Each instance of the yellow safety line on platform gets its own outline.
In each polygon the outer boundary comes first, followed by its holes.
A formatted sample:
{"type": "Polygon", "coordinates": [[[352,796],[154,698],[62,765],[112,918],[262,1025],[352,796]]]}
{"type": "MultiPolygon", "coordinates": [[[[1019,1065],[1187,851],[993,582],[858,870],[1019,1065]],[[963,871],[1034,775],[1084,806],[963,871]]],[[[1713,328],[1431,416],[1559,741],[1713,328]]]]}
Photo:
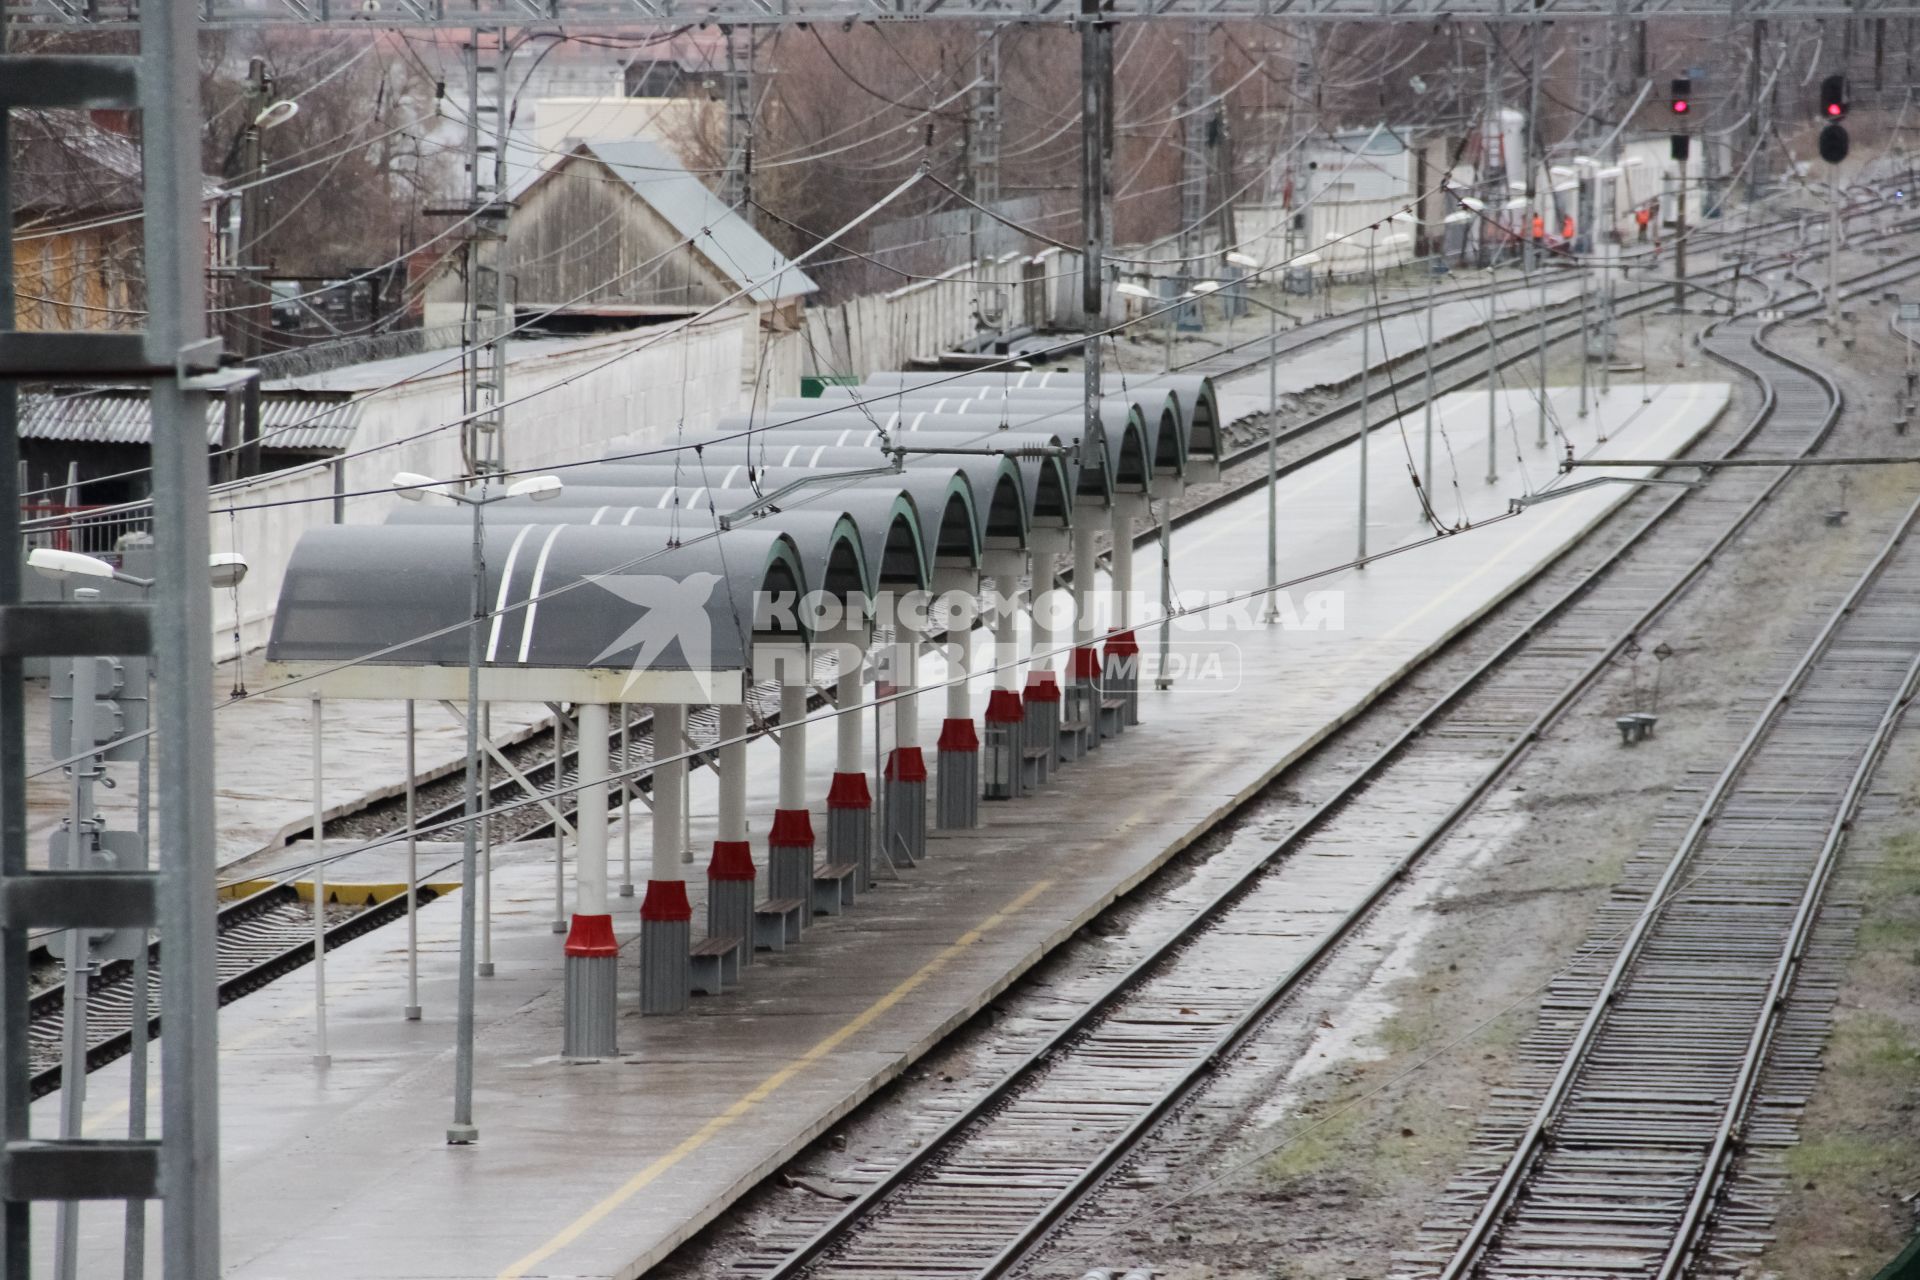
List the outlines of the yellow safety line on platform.
{"type": "Polygon", "coordinates": [[[921,968],[839,1028],[760,1083],[664,1155],[652,1162],[534,1251],[526,1255],[500,1273],[500,1280],[516,1280],[582,1236],[609,1214],[765,1100],[803,1070],[821,1060],[905,998],[985,934],[1034,901],[1055,883],[1051,879],[1040,881],[941,950],[921,968]]]}

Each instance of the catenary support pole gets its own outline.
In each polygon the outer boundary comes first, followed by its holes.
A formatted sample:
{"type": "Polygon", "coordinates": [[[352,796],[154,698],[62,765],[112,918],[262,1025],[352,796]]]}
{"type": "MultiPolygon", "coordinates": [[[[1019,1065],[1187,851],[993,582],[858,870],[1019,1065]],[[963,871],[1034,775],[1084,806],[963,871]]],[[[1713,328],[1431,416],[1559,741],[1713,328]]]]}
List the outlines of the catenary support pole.
{"type": "Polygon", "coordinates": [[[328,898],[326,881],[327,863],[324,831],[323,756],[322,732],[323,722],[323,699],[310,699],[312,809],[311,832],[313,930],[312,935],[315,1010],[314,1017],[313,1065],[324,1068],[330,1064],[327,1029],[325,962],[325,938],[328,898]]]}
{"type": "Polygon", "coordinates": [[[1434,349],[1436,340],[1434,295],[1435,287],[1435,275],[1430,272],[1427,285],[1424,363],[1425,396],[1424,409],[1423,462],[1421,476],[1421,483],[1429,505],[1435,502],[1433,448],[1434,439],[1435,385],[1434,349]]]}
{"type": "Polygon", "coordinates": [[[1495,323],[1497,308],[1497,272],[1490,270],[1490,285],[1487,297],[1487,342],[1488,362],[1486,383],[1488,399],[1487,424],[1487,468],[1486,483],[1495,485],[1498,481],[1497,413],[1499,398],[1498,373],[1498,350],[1495,323]]]}
{"type": "Polygon", "coordinates": [[[1267,415],[1265,425],[1267,437],[1266,457],[1267,469],[1266,487],[1267,527],[1267,593],[1261,616],[1262,623],[1271,625],[1279,621],[1276,586],[1278,582],[1277,451],[1278,423],[1278,308],[1268,309],[1269,353],[1267,364],[1267,415]]]}
{"type": "MultiPolygon", "coordinates": [[[[566,910],[566,888],[565,823],[554,821],[554,890],[552,930],[555,934],[565,934],[569,928],[566,910]]],[[[565,753],[567,718],[561,705],[552,705],[553,720],[553,802],[558,810],[566,798],[561,791],[565,753]]],[[[667,750],[678,750],[677,742],[667,750]]]]}
{"type": "MultiPolygon", "coordinates": [[[[63,933],[64,989],[61,1079],[60,1138],[67,1143],[80,1139],[84,1134],[91,962],[87,930],[72,927],[63,933]]],[[[94,783],[102,772],[98,757],[89,755],[67,767],[70,800],[63,868],[76,873],[94,869],[94,783]]],[[[97,695],[98,660],[89,654],[71,659],[70,744],[75,753],[100,741],[93,720],[97,695]]],[[[56,1208],[54,1273],[58,1280],[75,1280],[78,1274],[81,1202],[63,1199],[56,1208]]],[[[76,602],[97,600],[100,592],[89,587],[75,591],[76,602]]]]}
{"type": "Polygon", "coordinates": [[[1368,494],[1369,475],[1371,336],[1374,321],[1369,316],[1362,324],[1362,363],[1359,405],[1357,539],[1357,557],[1363,570],[1367,554],[1368,494]]]}
{"type": "Polygon", "coordinates": [[[405,800],[407,887],[407,997],[404,1013],[405,1020],[416,1021],[421,1017],[418,980],[418,897],[419,893],[417,819],[416,708],[413,698],[405,701],[405,800]]]}
{"type": "MultiPolygon", "coordinates": [[[[158,933],[170,943],[161,977],[163,1024],[159,1183],[165,1190],[161,1212],[164,1280],[196,1280],[220,1274],[216,923],[213,705],[206,392],[189,389],[179,370],[206,334],[198,12],[191,4],[146,4],[139,9],[143,123],[145,358],[149,367],[167,370],[149,383],[155,572],[152,631],[155,638],[153,670],[158,850],[162,881],[158,933]]],[[[0,684],[18,677],[17,663],[0,664],[0,684]]],[[[0,723],[13,738],[13,712],[0,708],[0,723]]],[[[15,739],[0,743],[8,752],[20,747],[15,739]]]]}
{"type": "Polygon", "coordinates": [[[629,772],[631,765],[631,712],[628,705],[620,704],[617,712],[619,719],[618,746],[621,777],[619,781],[622,854],[622,874],[618,893],[621,898],[630,898],[634,896],[632,872],[634,779],[629,772]]]}

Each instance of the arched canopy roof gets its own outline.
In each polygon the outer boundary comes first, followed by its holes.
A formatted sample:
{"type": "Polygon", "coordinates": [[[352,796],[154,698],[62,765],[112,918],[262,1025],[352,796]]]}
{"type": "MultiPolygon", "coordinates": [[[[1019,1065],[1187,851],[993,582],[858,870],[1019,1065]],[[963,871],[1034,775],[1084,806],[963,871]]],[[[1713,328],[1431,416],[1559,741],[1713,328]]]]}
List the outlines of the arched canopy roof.
{"type": "MultiPolygon", "coordinates": [[[[944,412],[997,412],[991,405],[1057,397],[1078,403],[1084,394],[1084,375],[1078,371],[981,372],[959,374],[920,372],[877,372],[858,387],[827,387],[821,399],[866,400],[868,411],[906,411],[924,406],[931,400],[951,400],[944,412]]],[[[1207,375],[1170,373],[1125,374],[1109,372],[1102,377],[1103,396],[1121,395],[1141,402],[1144,416],[1152,417],[1150,399],[1163,393],[1174,398],[1189,474],[1205,466],[1217,468],[1222,452],[1222,430],[1217,391],[1207,375]]]]}
{"type": "MultiPolygon", "coordinates": [[[[729,516],[750,502],[743,479],[739,493],[701,489],[681,492],[682,506],[674,508],[669,488],[570,486],[554,499],[505,498],[489,505],[485,514],[489,526],[568,524],[656,531],[663,547],[670,536],[683,544],[717,529],[716,515],[729,516]]],[[[732,526],[742,530],[760,525],[789,534],[811,588],[845,598],[856,592],[870,593],[876,588],[862,526],[842,507],[794,507],[791,519],[747,515],[732,526]]],[[[470,513],[460,507],[408,503],[391,514],[390,524],[470,524],[470,513]]],[[[884,550],[890,523],[884,512],[876,513],[878,547],[884,550]]],[[[909,528],[918,535],[909,500],[909,528]]]]}
{"type": "Polygon", "coordinates": [[[890,485],[885,488],[858,489],[838,487],[799,507],[790,507],[770,518],[784,528],[789,523],[781,517],[807,515],[818,509],[842,510],[858,530],[872,592],[924,588],[929,586],[931,555],[925,544],[925,533],[915,498],[903,487],[890,485]]]}
{"type": "MultiPolygon", "coordinates": [[[[739,697],[741,683],[691,678],[746,671],[755,641],[796,638],[765,606],[782,591],[796,597],[809,586],[795,541],[775,530],[740,530],[673,548],[662,529],[550,523],[494,525],[485,532],[485,597],[494,615],[481,636],[483,695],[491,699],[726,701],[739,697]]],[[[451,569],[469,563],[471,534],[463,525],[320,526],[303,535],[287,567],[267,657],[291,676],[351,663],[315,679],[315,697],[457,697],[468,661],[469,576],[451,569]]]]}

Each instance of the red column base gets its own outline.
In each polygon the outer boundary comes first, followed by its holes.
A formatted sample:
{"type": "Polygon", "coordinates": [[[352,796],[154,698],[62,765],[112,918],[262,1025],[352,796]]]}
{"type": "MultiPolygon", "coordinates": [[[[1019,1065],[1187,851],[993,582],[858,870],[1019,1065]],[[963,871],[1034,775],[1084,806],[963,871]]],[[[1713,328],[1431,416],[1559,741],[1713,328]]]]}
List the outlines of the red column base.
{"type": "Polygon", "coordinates": [[[684,880],[649,880],[639,915],[643,921],[668,922],[691,921],[692,912],[684,880]]]}
{"type": "Polygon", "coordinates": [[[867,775],[863,772],[836,772],[833,776],[826,802],[830,808],[851,809],[870,809],[872,804],[867,775]]]}
{"type": "Polygon", "coordinates": [[[884,776],[889,781],[924,782],[929,778],[921,747],[898,747],[891,752],[886,763],[884,776]]]}
{"type": "Polygon", "coordinates": [[[970,753],[979,751],[979,739],[974,723],[970,718],[949,718],[944,720],[937,744],[937,749],[942,752],[957,752],[970,753]]]}
{"type": "Polygon", "coordinates": [[[618,955],[618,946],[614,932],[611,915],[590,915],[574,914],[571,919],[571,926],[563,950],[567,956],[595,957],[610,957],[618,955]]]}
{"type": "Polygon", "coordinates": [[[990,694],[985,714],[986,721],[990,723],[1018,723],[1023,720],[1024,714],[1020,696],[1015,690],[995,688],[990,694]]]}
{"type": "Polygon", "coordinates": [[[1101,671],[1101,662],[1098,650],[1091,646],[1079,646],[1072,651],[1072,678],[1078,681],[1089,681],[1098,679],[1101,671]]]}
{"type": "Polygon", "coordinates": [[[810,811],[806,809],[776,809],[768,839],[769,846],[790,847],[812,847],[815,843],[810,811]]]}
{"type": "Polygon", "coordinates": [[[753,882],[757,877],[757,871],[752,859],[750,841],[715,841],[707,873],[710,880],[753,882]]]}
{"type": "Polygon", "coordinates": [[[1027,702],[1060,702],[1063,697],[1053,671],[1035,671],[1029,673],[1024,697],[1027,702]]]}
{"type": "Polygon", "coordinates": [[[1107,656],[1138,656],[1139,648],[1134,632],[1126,631],[1114,635],[1106,641],[1105,652],[1107,656]]]}

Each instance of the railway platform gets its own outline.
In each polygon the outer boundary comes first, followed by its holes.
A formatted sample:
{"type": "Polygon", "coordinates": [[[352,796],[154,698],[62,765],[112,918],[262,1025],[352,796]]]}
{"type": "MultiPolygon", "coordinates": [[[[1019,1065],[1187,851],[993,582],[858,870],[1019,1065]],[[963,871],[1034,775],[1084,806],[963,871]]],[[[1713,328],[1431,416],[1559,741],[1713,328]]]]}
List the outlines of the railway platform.
{"type": "MultiPolygon", "coordinates": [[[[1436,412],[1439,516],[1487,524],[1294,587],[1279,624],[1259,624],[1259,603],[1200,608],[1259,585],[1265,574],[1265,495],[1256,490],[1177,531],[1172,585],[1189,621],[1173,633],[1173,688],[1155,690],[1151,666],[1140,680],[1141,722],[1026,800],[983,806],[985,826],[932,840],[921,865],[878,874],[876,889],[781,954],[762,953],[736,991],[697,1001],[690,1015],[646,1020],[636,1013],[636,900],[618,899],[622,1003],[619,1056],[586,1065],[560,1061],[562,959],[554,937],[551,845],[502,848],[493,886],[494,976],[480,982],[476,1146],[448,1148],[457,908],[445,899],[420,911],[423,1020],[405,1022],[404,929],[388,927],[330,953],[326,968],[330,1068],[312,1066],[316,984],[304,971],[229,1006],[221,1017],[224,1260],[239,1278],[636,1276],[926,1051],[1047,953],[1578,538],[1632,491],[1627,485],[1598,485],[1497,521],[1512,497],[1550,481],[1561,445],[1534,447],[1532,396],[1512,391],[1496,409],[1502,481],[1486,484],[1486,396],[1449,395],[1436,412]]],[[[1722,384],[1617,388],[1580,420],[1571,388],[1554,393],[1554,413],[1578,453],[1643,457],[1679,454],[1728,402],[1722,384]]],[[[1345,564],[1354,553],[1359,450],[1349,445],[1280,480],[1280,573],[1283,580],[1345,564]]],[[[1369,548],[1375,555],[1431,537],[1406,473],[1421,451],[1422,414],[1377,428],[1369,455],[1369,548]]],[[[90,1134],[123,1132],[126,1061],[91,1076],[90,1134]]],[[[119,1209],[86,1209],[82,1271],[120,1253],[119,1209]]],[[[772,812],[775,748],[760,742],[749,755],[749,812],[772,812]]],[[[694,848],[713,839],[711,776],[693,789],[694,848]]],[[[808,794],[823,798],[833,760],[816,755],[808,794]]],[[[52,1131],[59,1102],[50,1096],[34,1108],[36,1131],[52,1131]]],[[[1156,555],[1141,554],[1141,588],[1157,597],[1156,555]]],[[[926,734],[937,728],[941,698],[921,697],[926,734]]],[[[764,864],[765,825],[755,823],[755,860],[764,864]]],[[[1141,650],[1152,661],[1158,637],[1141,627],[1141,650]]]]}

